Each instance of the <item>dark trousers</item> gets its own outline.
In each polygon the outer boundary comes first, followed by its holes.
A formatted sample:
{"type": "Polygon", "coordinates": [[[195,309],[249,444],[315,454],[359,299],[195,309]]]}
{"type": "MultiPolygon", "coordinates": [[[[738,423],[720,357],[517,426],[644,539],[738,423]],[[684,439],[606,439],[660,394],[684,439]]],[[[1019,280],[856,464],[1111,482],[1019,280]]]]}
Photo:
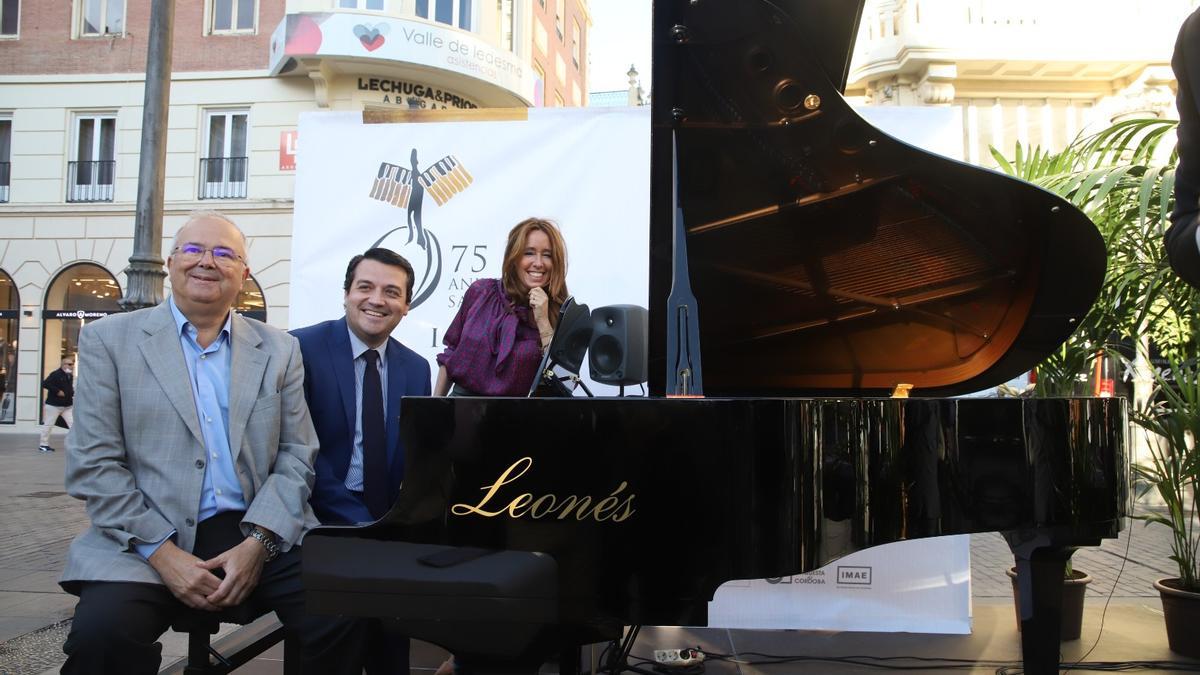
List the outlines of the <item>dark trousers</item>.
{"type": "MultiPolygon", "coordinates": [[[[79,599],[71,629],[63,648],[68,657],[60,672],[66,674],[156,674],[161,663],[161,645],[157,641],[181,612],[192,611],[176,599],[165,586],[155,584],[95,581],[82,583],[67,590],[78,591],[79,599]]],[[[256,588],[238,610],[240,621],[274,610],[289,633],[301,638],[302,646],[304,673],[358,675],[362,668],[361,662],[365,638],[361,621],[333,617],[311,616],[304,613],[300,548],[294,547],[265,566],[256,588]]],[[[208,559],[244,541],[238,525],[243,515],[239,512],[227,512],[205,520],[198,527],[194,554],[201,559],[208,559]]]]}

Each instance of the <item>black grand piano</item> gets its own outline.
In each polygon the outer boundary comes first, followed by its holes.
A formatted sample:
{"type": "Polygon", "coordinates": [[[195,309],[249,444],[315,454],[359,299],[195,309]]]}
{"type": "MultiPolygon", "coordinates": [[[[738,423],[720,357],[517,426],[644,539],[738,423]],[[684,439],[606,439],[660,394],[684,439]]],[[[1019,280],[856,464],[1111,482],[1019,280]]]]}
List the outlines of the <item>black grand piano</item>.
{"type": "Polygon", "coordinates": [[[311,609],[320,612],[398,618],[412,636],[442,644],[482,672],[532,672],[545,657],[569,646],[615,638],[630,625],[705,625],[712,592],[727,580],[788,576],[817,568],[833,560],[830,532],[847,533],[855,549],[921,537],[999,530],[1010,541],[1018,566],[1025,666],[1029,673],[1056,672],[1063,568],[1073,549],[1116,536],[1128,507],[1125,403],[1120,399],[961,399],[954,396],[994,386],[1034,366],[1067,337],[1093,301],[1104,276],[1106,250],[1094,226],[1070,204],[1036,187],[914,149],[871,128],[841,98],[863,0],[655,0],[648,398],[405,398],[401,422],[407,465],[405,485],[389,514],[370,526],[317,528],[304,541],[304,577],[311,609]]]}

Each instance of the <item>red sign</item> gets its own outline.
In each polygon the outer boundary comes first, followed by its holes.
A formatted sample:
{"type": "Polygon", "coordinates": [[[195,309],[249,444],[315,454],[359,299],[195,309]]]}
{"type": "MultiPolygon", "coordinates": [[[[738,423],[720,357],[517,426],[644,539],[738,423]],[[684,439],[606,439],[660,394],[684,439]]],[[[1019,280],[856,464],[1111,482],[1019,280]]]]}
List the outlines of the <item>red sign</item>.
{"type": "Polygon", "coordinates": [[[279,160],[279,169],[282,171],[295,170],[296,166],[296,148],[298,133],[295,129],[288,131],[282,131],[280,135],[279,160]]]}

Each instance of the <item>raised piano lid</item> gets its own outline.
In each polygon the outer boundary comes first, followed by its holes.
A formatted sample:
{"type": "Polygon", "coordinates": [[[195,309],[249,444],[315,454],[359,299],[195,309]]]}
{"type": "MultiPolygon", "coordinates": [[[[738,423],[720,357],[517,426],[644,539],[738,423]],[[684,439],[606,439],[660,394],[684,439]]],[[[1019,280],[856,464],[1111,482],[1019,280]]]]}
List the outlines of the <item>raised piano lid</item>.
{"type": "Polygon", "coordinates": [[[930,154],[889,137],[862,120],[841,97],[863,0],[654,0],[654,34],[650,311],[650,384],[652,394],[664,394],[666,367],[666,299],[671,287],[672,131],[677,134],[680,184],[692,288],[698,302],[705,396],[885,395],[900,383],[912,384],[916,395],[942,396],[984,390],[1031,368],[1065,340],[1096,298],[1105,271],[1106,249],[1094,225],[1068,202],[1023,181],[930,154]]]}

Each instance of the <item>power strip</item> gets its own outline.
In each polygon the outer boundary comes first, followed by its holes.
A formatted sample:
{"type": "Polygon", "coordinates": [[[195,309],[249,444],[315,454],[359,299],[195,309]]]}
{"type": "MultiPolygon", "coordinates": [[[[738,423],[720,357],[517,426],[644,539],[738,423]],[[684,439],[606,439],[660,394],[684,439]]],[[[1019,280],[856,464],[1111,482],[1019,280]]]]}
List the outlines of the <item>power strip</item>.
{"type": "Polygon", "coordinates": [[[661,665],[683,667],[696,665],[702,663],[705,657],[703,652],[698,649],[689,648],[679,649],[655,650],[654,655],[655,662],[661,665]]]}

